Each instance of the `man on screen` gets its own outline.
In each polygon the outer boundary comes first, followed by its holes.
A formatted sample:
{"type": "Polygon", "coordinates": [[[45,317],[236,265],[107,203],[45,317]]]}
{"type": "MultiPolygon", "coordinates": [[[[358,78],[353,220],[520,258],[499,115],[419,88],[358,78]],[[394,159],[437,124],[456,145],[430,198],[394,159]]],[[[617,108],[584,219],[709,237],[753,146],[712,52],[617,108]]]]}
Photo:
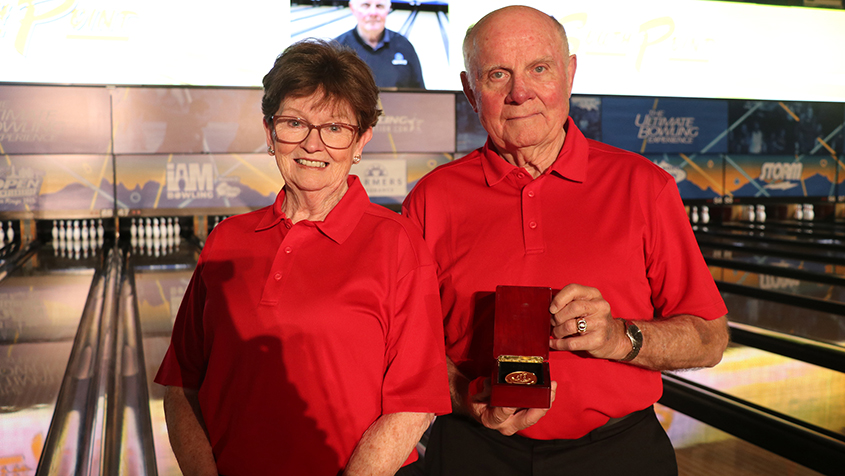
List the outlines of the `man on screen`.
{"type": "Polygon", "coordinates": [[[357,26],[336,38],[339,43],[351,47],[370,67],[373,71],[378,87],[383,88],[393,87],[423,89],[425,88],[419,59],[413,46],[406,38],[397,32],[385,28],[386,19],[391,7],[391,0],[349,0],[349,7],[357,21],[357,26]]]}

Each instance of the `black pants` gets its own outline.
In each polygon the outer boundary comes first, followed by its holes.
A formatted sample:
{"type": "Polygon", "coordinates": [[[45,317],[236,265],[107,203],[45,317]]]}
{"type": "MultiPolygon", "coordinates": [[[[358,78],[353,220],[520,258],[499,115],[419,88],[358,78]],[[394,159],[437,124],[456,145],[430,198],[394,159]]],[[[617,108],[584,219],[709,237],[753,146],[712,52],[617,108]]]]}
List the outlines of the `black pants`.
{"type": "Polygon", "coordinates": [[[609,426],[600,427],[582,438],[571,440],[536,440],[515,435],[508,437],[487,428],[470,419],[449,415],[438,417],[433,426],[425,457],[426,474],[433,476],[464,476],[468,475],[503,476],[556,476],[561,475],[618,476],[652,476],[677,475],[678,471],[674,450],[668,437],[656,417],[653,408],[649,407],[609,426]]]}

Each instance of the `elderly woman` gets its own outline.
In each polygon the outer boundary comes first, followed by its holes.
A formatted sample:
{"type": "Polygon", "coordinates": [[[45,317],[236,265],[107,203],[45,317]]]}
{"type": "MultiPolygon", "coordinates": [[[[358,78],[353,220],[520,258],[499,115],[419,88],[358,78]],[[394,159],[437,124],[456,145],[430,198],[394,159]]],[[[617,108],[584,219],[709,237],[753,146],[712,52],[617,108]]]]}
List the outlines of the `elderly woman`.
{"type": "Polygon", "coordinates": [[[164,404],[171,445],[184,474],[267,475],[394,474],[406,461],[434,414],[450,412],[435,266],[415,226],[397,214],[370,202],[358,178],[348,173],[372,135],[378,116],[378,92],[369,69],[352,51],[311,39],[288,47],[264,79],[263,113],[269,154],[274,156],[285,184],[272,206],[225,220],[210,233],[176,318],[171,343],[155,381],[167,386],[164,404]]]}

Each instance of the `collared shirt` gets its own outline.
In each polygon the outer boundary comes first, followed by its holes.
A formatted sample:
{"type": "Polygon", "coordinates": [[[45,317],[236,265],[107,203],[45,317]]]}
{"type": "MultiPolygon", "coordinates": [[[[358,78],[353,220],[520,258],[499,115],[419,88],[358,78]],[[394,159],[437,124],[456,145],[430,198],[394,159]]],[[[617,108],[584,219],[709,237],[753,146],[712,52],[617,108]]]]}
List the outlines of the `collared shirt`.
{"type": "Polygon", "coordinates": [[[373,72],[378,87],[383,88],[395,87],[404,88],[424,89],[425,87],[419,59],[413,46],[406,38],[397,32],[385,28],[383,37],[374,50],[358,33],[356,27],[336,38],[339,43],[350,47],[369,65],[373,72]]]}
{"type": "Polygon", "coordinates": [[[447,413],[450,407],[434,264],[415,226],[394,212],[370,203],[358,178],[350,175],[348,191],[323,222],[301,221],[294,224],[282,213],[283,191],[271,207],[225,219],[209,236],[177,316],[169,348],[155,381],[162,384],[198,388],[202,411],[220,474],[336,474],[347,462],[363,433],[380,415],[398,412],[447,413]]]}
{"type": "MultiPolygon", "coordinates": [[[[567,135],[555,163],[535,180],[524,168],[513,166],[498,155],[489,140],[485,146],[456,161],[445,164],[421,178],[403,204],[403,213],[419,224],[438,264],[447,354],[469,379],[491,376],[496,358],[493,354],[492,295],[498,285],[544,286],[559,289],[572,282],[597,288],[610,305],[614,317],[646,321],[658,316],[689,314],[708,319],[720,318],[727,311],[695,240],[673,178],[661,168],[638,155],[586,139],[569,118],[565,127],[567,135]]],[[[662,389],[660,373],[625,364],[565,351],[550,351],[551,379],[558,382],[556,401],[540,421],[519,434],[538,439],[579,438],[606,421],[649,406],[659,399],[662,389]]]]}

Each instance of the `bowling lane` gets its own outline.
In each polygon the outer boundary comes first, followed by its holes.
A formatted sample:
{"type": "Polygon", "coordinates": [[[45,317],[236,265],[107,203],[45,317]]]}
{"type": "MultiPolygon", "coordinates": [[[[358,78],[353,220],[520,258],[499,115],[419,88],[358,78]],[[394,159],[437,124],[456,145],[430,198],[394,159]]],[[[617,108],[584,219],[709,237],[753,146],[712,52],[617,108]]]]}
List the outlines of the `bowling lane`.
{"type": "Polygon", "coordinates": [[[796,242],[780,241],[763,237],[751,237],[740,234],[732,235],[719,235],[711,233],[697,232],[696,238],[700,246],[732,250],[745,250],[750,253],[761,255],[813,261],[838,265],[845,265],[845,248],[837,244],[827,243],[823,240],[796,242]]]}
{"type": "Polygon", "coordinates": [[[845,251],[845,240],[839,237],[827,234],[800,233],[802,234],[788,233],[767,226],[763,228],[751,228],[699,227],[696,231],[696,235],[728,237],[750,242],[764,242],[782,244],[801,247],[820,247],[831,250],[845,251]]]}
{"type": "Polygon", "coordinates": [[[135,289],[142,334],[153,434],[159,476],[182,475],[169,443],[163,408],[164,387],[152,382],[169,345],[173,322],[196,263],[197,250],[183,242],[178,252],[163,257],[147,256],[138,256],[134,257],[135,289]]]}
{"type": "Polygon", "coordinates": [[[845,435],[845,408],[841,405],[845,398],[845,374],[754,348],[731,344],[725,353],[721,362],[714,368],[675,372],[680,377],[686,379],[839,434],[845,435]]]}
{"type": "Polygon", "coordinates": [[[766,230],[785,235],[810,236],[845,239],[845,225],[840,223],[836,224],[825,222],[809,222],[787,221],[778,221],[768,220],[764,223],[740,222],[733,221],[715,225],[708,225],[710,229],[753,230],[766,230]]]}
{"type": "Polygon", "coordinates": [[[771,475],[812,476],[821,474],[731,435],[663,405],[655,404],[655,410],[675,449],[680,476],[718,476],[729,475],[738,476],[771,475]]]}
{"type": "MultiPolygon", "coordinates": [[[[679,376],[831,431],[845,435],[845,408],[841,404],[845,399],[845,374],[790,358],[749,347],[731,344],[726,351],[720,364],[713,368],[682,372],[678,372],[679,376]]],[[[726,292],[721,292],[729,311],[730,321],[819,341],[845,348],[845,316],[726,292]]],[[[770,276],[770,281],[742,271],[724,270],[724,272],[744,276],[732,281],[744,285],[765,287],[796,295],[823,294],[829,286],[770,276]]],[[[717,280],[726,278],[713,273],[717,280]]]]}
{"type": "Polygon", "coordinates": [[[845,278],[845,266],[833,264],[821,261],[816,261],[801,259],[792,259],[781,256],[772,256],[741,249],[727,249],[701,244],[700,249],[705,259],[708,263],[721,265],[728,268],[746,265],[768,267],[774,271],[792,270],[807,273],[809,279],[814,279],[825,282],[836,281],[840,278],[845,278]]]}
{"type": "Polygon", "coordinates": [[[0,281],[0,474],[34,475],[49,428],[68,361],[98,261],[94,256],[81,260],[60,257],[60,250],[44,245],[22,266],[0,281]]]}
{"type": "Polygon", "coordinates": [[[798,279],[791,277],[778,275],[778,269],[773,269],[772,273],[750,271],[710,265],[710,271],[716,281],[749,287],[798,297],[809,298],[835,303],[845,303],[845,286],[828,282],[822,282],[812,279],[811,273],[806,273],[807,279],[798,279]]]}

